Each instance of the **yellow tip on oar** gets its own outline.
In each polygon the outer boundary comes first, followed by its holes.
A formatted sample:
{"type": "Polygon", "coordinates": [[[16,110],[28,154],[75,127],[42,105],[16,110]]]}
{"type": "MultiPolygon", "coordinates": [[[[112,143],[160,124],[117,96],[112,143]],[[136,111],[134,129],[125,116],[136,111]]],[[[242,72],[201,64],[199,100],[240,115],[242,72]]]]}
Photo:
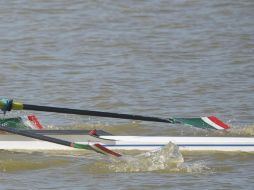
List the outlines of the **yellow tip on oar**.
{"type": "Polygon", "coordinates": [[[0,99],[0,108],[5,114],[7,111],[11,111],[12,109],[17,110],[22,110],[24,106],[23,103],[13,101],[13,100],[6,99],[4,98],[5,99],[0,99]]]}
{"type": "Polygon", "coordinates": [[[23,103],[19,102],[15,102],[13,101],[12,105],[12,109],[17,110],[23,110],[23,103]]]}

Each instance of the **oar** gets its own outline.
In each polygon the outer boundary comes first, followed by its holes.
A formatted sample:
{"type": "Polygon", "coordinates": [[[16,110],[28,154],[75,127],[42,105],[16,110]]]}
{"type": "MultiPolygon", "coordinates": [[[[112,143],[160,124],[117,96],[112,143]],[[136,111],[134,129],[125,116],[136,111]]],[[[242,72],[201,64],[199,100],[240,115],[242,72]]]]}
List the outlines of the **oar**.
{"type": "Polygon", "coordinates": [[[125,114],[108,112],[96,111],[65,108],[58,107],[42,106],[37,105],[25,104],[11,100],[6,99],[2,99],[1,101],[0,99],[0,107],[4,112],[14,110],[27,110],[42,111],[60,113],[72,114],[93,116],[106,117],[112,118],[127,119],[146,121],[161,122],[175,124],[181,124],[188,125],[204,129],[211,129],[224,130],[230,128],[229,125],[228,125],[224,123],[216,117],[214,116],[203,117],[187,118],[166,118],[168,119],[163,118],[146,116],[129,114],[125,114]]]}
{"type": "Polygon", "coordinates": [[[1,124],[0,126],[0,130],[5,131],[10,133],[19,135],[36,139],[53,143],[70,147],[80,149],[92,150],[100,153],[116,157],[118,157],[122,156],[122,155],[109,149],[102,145],[98,143],[94,143],[90,142],[89,144],[82,144],[71,142],[64,140],[47,136],[40,134],[24,130],[18,130],[14,128],[6,127],[1,124]]]}

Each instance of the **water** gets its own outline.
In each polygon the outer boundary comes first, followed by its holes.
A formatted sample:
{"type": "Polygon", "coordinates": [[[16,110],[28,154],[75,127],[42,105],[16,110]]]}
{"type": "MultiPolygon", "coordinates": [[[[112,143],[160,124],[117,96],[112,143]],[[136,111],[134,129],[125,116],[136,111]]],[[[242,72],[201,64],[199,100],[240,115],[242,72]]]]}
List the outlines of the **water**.
{"type": "MultiPolygon", "coordinates": [[[[13,1],[0,1],[0,75],[1,97],[13,98],[30,104],[49,105],[164,117],[175,116],[196,116],[213,114],[232,125],[233,129],[231,134],[235,136],[253,136],[254,96],[254,27],[253,23],[254,13],[254,1],[204,1],[196,0],[164,1],[160,0],[144,1],[98,1],[29,1],[15,0],[13,1]]],[[[72,188],[79,189],[156,189],[253,189],[253,154],[239,153],[226,154],[222,153],[184,153],[178,156],[183,158],[183,163],[172,168],[162,168],[150,171],[147,166],[138,171],[132,171],[130,162],[118,163],[96,154],[88,152],[76,153],[19,153],[2,151],[1,155],[0,170],[0,189],[68,189],[72,188]],[[122,164],[130,168],[125,171],[120,171],[122,164]]],[[[147,134],[202,135],[224,135],[192,128],[180,127],[148,122],[134,122],[121,120],[42,113],[35,113],[48,127],[102,128],[116,134],[147,134]]],[[[31,112],[12,112],[8,116],[26,114],[31,112]]]]}

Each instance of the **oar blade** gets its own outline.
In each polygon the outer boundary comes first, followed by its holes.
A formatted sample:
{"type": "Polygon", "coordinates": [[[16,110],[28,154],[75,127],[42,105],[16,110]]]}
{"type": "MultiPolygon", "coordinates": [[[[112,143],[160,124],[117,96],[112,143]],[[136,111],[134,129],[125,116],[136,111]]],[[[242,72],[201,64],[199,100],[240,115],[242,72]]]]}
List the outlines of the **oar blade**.
{"type": "Polygon", "coordinates": [[[43,129],[43,127],[38,120],[37,117],[33,115],[29,115],[29,116],[16,117],[10,118],[0,118],[0,125],[6,127],[14,128],[19,129],[43,129]]]}
{"type": "Polygon", "coordinates": [[[90,147],[97,152],[100,153],[111,156],[115,157],[119,157],[123,156],[121,154],[107,148],[101,144],[99,143],[89,143],[90,147]]]}
{"type": "Polygon", "coordinates": [[[99,143],[88,142],[90,143],[87,144],[73,143],[72,142],[70,146],[74,148],[81,149],[83,149],[92,150],[101,154],[102,154],[114,157],[119,157],[123,156],[121,154],[107,148],[103,145],[99,143]]]}
{"type": "Polygon", "coordinates": [[[205,117],[189,118],[174,118],[174,123],[179,123],[187,125],[189,125],[200,128],[205,129],[212,129],[221,130],[225,130],[230,128],[230,126],[225,123],[217,118],[218,117],[212,116],[207,116],[209,117],[205,117]]]}

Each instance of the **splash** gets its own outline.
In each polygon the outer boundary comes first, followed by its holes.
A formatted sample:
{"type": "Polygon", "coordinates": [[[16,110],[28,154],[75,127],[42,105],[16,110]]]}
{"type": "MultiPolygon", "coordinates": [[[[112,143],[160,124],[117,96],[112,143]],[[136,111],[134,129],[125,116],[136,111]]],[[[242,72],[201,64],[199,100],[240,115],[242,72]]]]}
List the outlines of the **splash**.
{"type": "Polygon", "coordinates": [[[143,153],[136,156],[130,157],[132,156],[125,156],[121,159],[115,160],[110,164],[108,166],[109,170],[116,172],[143,172],[154,171],[171,170],[179,167],[180,164],[184,162],[184,160],[176,145],[172,143],[170,143],[163,148],[155,151],[143,153]]]}
{"type": "Polygon", "coordinates": [[[179,166],[177,171],[180,173],[180,172],[183,173],[200,174],[209,174],[214,172],[211,168],[206,165],[205,161],[201,160],[202,161],[196,161],[192,163],[184,163],[180,166],[179,166]]]}
{"type": "Polygon", "coordinates": [[[185,163],[184,159],[177,146],[170,142],[164,148],[156,150],[157,151],[148,152],[136,155],[126,155],[117,159],[111,159],[106,161],[104,160],[98,160],[94,163],[91,163],[82,167],[82,169],[86,172],[88,171],[92,173],[142,173],[146,172],[167,173],[180,173],[203,174],[208,173],[212,170],[202,161],[198,161],[190,162],[185,163]]]}

